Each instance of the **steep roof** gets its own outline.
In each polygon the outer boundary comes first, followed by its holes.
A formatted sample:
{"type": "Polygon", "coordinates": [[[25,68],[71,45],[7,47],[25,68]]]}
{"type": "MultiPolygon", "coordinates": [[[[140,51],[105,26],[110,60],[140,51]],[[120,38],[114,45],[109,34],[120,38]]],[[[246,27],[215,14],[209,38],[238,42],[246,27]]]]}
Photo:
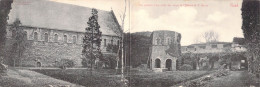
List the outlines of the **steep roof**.
{"type": "MultiPolygon", "coordinates": [[[[51,1],[43,0],[14,0],[14,3],[12,4],[12,8],[10,12],[9,17],[8,23],[10,24],[13,23],[16,18],[18,18],[24,26],[40,27],[44,28],[57,29],[68,30],[72,31],[85,32],[85,28],[87,27],[87,22],[89,18],[91,15],[91,8],[79,6],[68,4],[60,3],[51,1]]],[[[113,11],[108,11],[98,10],[98,14],[99,18],[98,17],[98,22],[101,27],[102,34],[107,35],[116,35],[121,34],[121,30],[113,11]]]]}

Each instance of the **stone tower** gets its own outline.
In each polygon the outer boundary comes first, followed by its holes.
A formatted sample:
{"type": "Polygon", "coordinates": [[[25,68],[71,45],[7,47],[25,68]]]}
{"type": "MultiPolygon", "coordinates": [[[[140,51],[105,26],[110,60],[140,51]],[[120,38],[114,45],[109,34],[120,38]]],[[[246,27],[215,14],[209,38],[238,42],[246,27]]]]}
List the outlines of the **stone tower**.
{"type": "Polygon", "coordinates": [[[151,34],[151,38],[152,44],[150,48],[150,52],[149,63],[150,69],[151,69],[157,72],[167,71],[176,70],[176,60],[180,57],[181,51],[180,47],[181,34],[173,31],[159,30],[161,31],[155,31],[151,34]]]}

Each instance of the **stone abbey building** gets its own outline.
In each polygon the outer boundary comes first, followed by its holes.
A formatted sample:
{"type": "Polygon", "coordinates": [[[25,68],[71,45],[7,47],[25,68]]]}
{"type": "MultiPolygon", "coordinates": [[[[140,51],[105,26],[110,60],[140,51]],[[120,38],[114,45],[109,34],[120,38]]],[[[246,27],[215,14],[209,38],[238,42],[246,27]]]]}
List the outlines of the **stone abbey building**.
{"type": "MultiPolygon", "coordinates": [[[[7,38],[11,40],[13,31],[10,30],[11,24],[16,20],[20,20],[21,24],[21,28],[26,32],[27,39],[30,43],[27,47],[21,59],[21,64],[19,65],[26,66],[54,66],[55,64],[63,59],[67,59],[75,61],[76,66],[81,66],[82,50],[82,42],[84,35],[85,29],[87,25],[88,20],[91,15],[91,8],[84,7],[73,5],[55,2],[46,0],[14,0],[9,16],[7,32],[7,38]]],[[[101,28],[100,29],[102,33],[102,37],[101,48],[103,54],[113,54],[105,50],[107,46],[109,44],[119,45],[120,40],[122,32],[123,33],[113,11],[108,11],[98,10],[98,22],[101,28]]]]}
{"type": "Polygon", "coordinates": [[[150,67],[152,70],[160,72],[168,70],[168,71],[175,70],[176,70],[177,59],[180,58],[181,54],[181,47],[180,43],[181,39],[181,34],[173,31],[159,30],[161,31],[156,31],[152,32],[151,37],[152,44],[150,48],[150,67]]]}

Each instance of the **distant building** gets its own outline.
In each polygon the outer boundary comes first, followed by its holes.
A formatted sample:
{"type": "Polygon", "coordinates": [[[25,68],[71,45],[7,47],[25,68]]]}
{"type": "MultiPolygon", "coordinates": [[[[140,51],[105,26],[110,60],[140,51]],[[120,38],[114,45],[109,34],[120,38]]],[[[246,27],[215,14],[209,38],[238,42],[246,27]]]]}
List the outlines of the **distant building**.
{"type": "MultiPolygon", "coordinates": [[[[85,29],[88,25],[87,24],[88,20],[91,15],[91,8],[73,5],[61,3],[45,0],[14,0],[14,3],[12,5],[12,10],[10,11],[8,23],[9,25],[7,29],[7,38],[11,39],[13,31],[10,30],[11,24],[17,19],[21,21],[21,27],[26,33],[27,39],[31,44],[27,48],[26,52],[25,52],[21,62],[21,66],[54,66],[56,62],[60,62],[63,59],[69,59],[74,61],[77,66],[81,66],[82,50],[82,46],[85,29]]],[[[118,45],[120,41],[121,37],[122,31],[113,11],[108,11],[98,10],[98,22],[101,28],[100,29],[102,33],[102,37],[101,48],[103,54],[111,54],[111,52],[106,51],[107,44],[111,44],[118,45]]]]}
{"type": "MultiPolygon", "coordinates": [[[[215,54],[221,54],[217,57],[220,57],[220,55],[224,56],[229,53],[233,54],[234,55],[232,56],[237,58],[233,59],[229,67],[234,69],[238,69],[247,67],[247,60],[244,54],[244,52],[246,52],[247,51],[245,47],[245,42],[244,38],[233,37],[233,42],[217,42],[205,43],[193,44],[186,46],[182,46],[181,49],[183,54],[187,53],[191,53],[200,55],[200,61],[207,60],[209,60],[207,55],[210,54],[210,55],[215,54]]],[[[219,67],[219,63],[215,63],[215,67],[219,67]]],[[[206,65],[206,61],[205,64],[201,64],[204,65],[206,65]]]]}
{"type": "Polygon", "coordinates": [[[206,43],[194,44],[187,46],[182,46],[182,53],[188,53],[186,52],[197,53],[213,53],[224,52],[225,50],[225,48],[231,48],[232,44],[233,43],[227,42],[213,42],[211,43],[206,43]]]}
{"type": "Polygon", "coordinates": [[[216,42],[206,43],[192,44],[187,46],[183,46],[181,47],[182,53],[189,53],[187,52],[196,53],[218,53],[230,51],[233,52],[245,52],[246,50],[245,46],[244,48],[244,43],[243,43],[240,41],[244,39],[243,38],[239,38],[235,37],[233,40],[233,42],[216,42]]]}
{"type": "Polygon", "coordinates": [[[180,48],[181,34],[173,31],[166,31],[160,30],[162,31],[156,31],[152,32],[151,37],[152,44],[150,48],[150,59],[149,57],[150,64],[150,68],[155,71],[159,71],[159,72],[167,70],[171,71],[172,70],[176,70],[176,62],[179,56],[180,58],[180,48]],[[175,47],[171,50],[173,50],[177,51],[172,54],[168,53],[167,54],[167,50],[171,49],[170,47],[170,45],[172,45],[175,47]]]}

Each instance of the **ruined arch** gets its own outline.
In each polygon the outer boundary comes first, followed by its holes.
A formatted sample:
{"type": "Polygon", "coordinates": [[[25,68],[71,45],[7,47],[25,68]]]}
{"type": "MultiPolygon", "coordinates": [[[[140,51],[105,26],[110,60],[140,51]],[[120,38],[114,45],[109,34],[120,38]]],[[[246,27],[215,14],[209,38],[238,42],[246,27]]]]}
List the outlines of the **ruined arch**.
{"type": "Polygon", "coordinates": [[[37,62],[36,65],[37,67],[41,67],[42,66],[41,62],[37,62]]]}
{"type": "Polygon", "coordinates": [[[166,67],[168,71],[172,70],[172,60],[171,59],[167,59],[165,63],[166,67]]]}
{"type": "Polygon", "coordinates": [[[155,68],[161,68],[161,60],[157,58],[155,61],[155,68]]]}

